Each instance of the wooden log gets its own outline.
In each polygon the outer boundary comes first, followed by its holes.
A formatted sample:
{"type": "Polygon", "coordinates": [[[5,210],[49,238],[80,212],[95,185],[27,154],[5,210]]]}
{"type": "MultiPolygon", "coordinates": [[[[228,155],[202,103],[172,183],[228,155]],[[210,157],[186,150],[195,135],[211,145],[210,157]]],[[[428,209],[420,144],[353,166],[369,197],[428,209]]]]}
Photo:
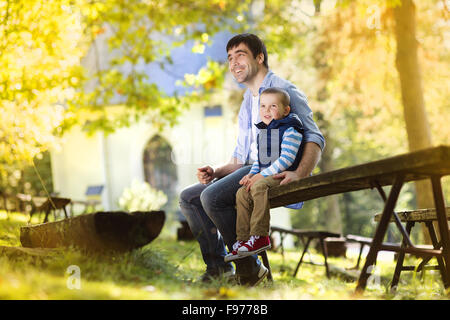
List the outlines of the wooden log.
{"type": "Polygon", "coordinates": [[[186,220],[181,222],[181,227],[177,229],[177,240],[181,241],[183,240],[187,240],[187,241],[191,240],[195,240],[195,237],[192,232],[186,220]]]}
{"type": "Polygon", "coordinates": [[[6,256],[10,258],[21,257],[46,257],[58,254],[60,251],[59,249],[51,248],[32,248],[16,247],[4,246],[0,246],[0,256],[6,256]]]}
{"type": "Polygon", "coordinates": [[[82,215],[58,221],[29,226],[21,227],[20,232],[20,240],[23,247],[37,248],[38,247],[44,248],[77,247],[89,251],[97,252],[102,251],[128,251],[146,245],[155,239],[160,233],[165,221],[165,211],[135,212],[130,213],[117,211],[115,212],[100,212],[82,215]]]}

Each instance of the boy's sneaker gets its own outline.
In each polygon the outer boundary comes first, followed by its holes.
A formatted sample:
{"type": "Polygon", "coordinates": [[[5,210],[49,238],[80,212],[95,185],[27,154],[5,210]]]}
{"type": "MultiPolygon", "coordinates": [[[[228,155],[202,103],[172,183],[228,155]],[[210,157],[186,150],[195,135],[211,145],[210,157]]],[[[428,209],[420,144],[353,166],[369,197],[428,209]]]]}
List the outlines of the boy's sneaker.
{"type": "Polygon", "coordinates": [[[271,248],[270,240],[269,236],[251,236],[249,240],[240,246],[237,251],[238,255],[242,257],[248,256],[252,255],[257,254],[263,251],[271,248]]]}
{"type": "Polygon", "coordinates": [[[233,261],[234,260],[243,258],[243,256],[239,256],[237,250],[238,252],[238,250],[244,242],[239,240],[235,242],[232,247],[233,250],[224,257],[224,261],[227,262],[233,261]]]}

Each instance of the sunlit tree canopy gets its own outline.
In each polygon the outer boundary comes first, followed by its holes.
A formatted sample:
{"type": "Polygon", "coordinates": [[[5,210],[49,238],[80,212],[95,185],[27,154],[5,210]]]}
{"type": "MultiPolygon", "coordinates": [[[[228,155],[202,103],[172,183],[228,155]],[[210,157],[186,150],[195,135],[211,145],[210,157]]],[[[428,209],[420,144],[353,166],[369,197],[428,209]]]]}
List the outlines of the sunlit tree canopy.
{"type": "MultiPolygon", "coordinates": [[[[408,150],[399,78],[396,66],[395,9],[403,2],[366,0],[362,1],[264,0],[165,1],[121,0],[98,1],[86,0],[25,1],[3,0],[0,4],[0,158],[2,170],[32,159],[58,143],[58,137],[75,124],[81,125],[88,134],[103,129],[107,134],[144,118],[155,127],[162,128],[175,124],[182,112],[194,102],[206,100],[209,93],[221,88],[228,67],[224,61],[210,61],[196,74],[186,74],[179,82],[190,90],[168,94],[162,90],[148,68],[151,63],[166,68],[172,64],[171,51],[189,42],[194,53],[202,53],[218,32],[254,32],[264,39],[269,52],[269,62],[271,69],[296,83],[307,95],[315,115],[328,123],[323,129],[336,140],[332,158],[337,165],[346,165],[408,150]],[[90,65],[85,64],[88,56],[94,57],[90,65]],[[98,52],[106,47],[108,52],[98,52]]],[[[422,75],[424,100],[433,144],[448,143],[450,138],[448,103],[449,53],[449,9],[446,0],[414,1],[416,8],[418,54],[422,75]]],[[[237,109],[241,101],[230,101],[230,105],[237,109]]]]}

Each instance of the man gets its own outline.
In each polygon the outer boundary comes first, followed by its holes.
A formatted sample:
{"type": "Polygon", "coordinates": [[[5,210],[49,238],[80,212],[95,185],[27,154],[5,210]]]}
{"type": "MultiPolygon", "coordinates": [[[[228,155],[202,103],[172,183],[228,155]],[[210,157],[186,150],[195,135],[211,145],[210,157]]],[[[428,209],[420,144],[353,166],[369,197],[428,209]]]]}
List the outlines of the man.
{"type": "MultiPolygon", "coordinates": [[[[240,34],[229,40],[226,48],[228,55],[229,69],[237,82],[246,86],[246,90],[239,114],[239,131],[237,144],[230,162],[214,169],[210,165],[198,169],[197,176],[200,183],[185,188],[180,195],[180,208],[186,219],[200,246],[202,256],[207,267],[202,280],[206,281],[221,276],[230,276],[234,274],[234,269],[230,262],[225,263],[223,258],[226,254],[225,243],[232,252],[232,246],[236,240],[236,193],[240,186],[239,181],[250,172],[251,164],[256,160],[257,153],[256,138],[258,133],[255,124],[261,121],[259,114],[259,93],[269,87],[280,87],[287,91],[291,99],[291,111],[298,115],[304,126],[304,138],[306,142],[302,158],[296,171],[286,171],[273,177],[282,180],[280,184],[284,184],[310,175],[319,160],[325,144],[325,140],[312,118],[312,113],[307,104],[306,97],[290,82],[280,78],[269,70],[267,53],[264,43],[254,34],[240,34]]],[[[235,261],[236,267],[236,274],[240,283],[244,285],[258,285],[266,276],[268,271],[254,255],[235,261]]]]}

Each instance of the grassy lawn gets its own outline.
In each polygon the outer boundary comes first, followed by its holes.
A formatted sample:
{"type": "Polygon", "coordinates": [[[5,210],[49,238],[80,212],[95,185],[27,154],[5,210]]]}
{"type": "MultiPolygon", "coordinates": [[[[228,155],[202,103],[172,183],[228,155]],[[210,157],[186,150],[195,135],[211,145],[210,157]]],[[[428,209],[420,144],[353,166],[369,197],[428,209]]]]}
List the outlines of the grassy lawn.
{"type": "MultiPolygon", "coordinates": [[[[210,284],[204,284],[197,281],[204,271],[204,266],[197,242],[179,242],[168,230],[163,230],[162,234],[149,245],[129,253],[106,256],[87,256],[74,249],[66,249],[44,256],[32,256],[24,254],[0,254],[0,299],[194,299],[315,299],[335,299],[339,300],[362,299],[384,300],[389,299],[450,299],[450,291],[445,291],[437,271],[428,271],[422,279],[421,273],[403,272],[398,290],[395,295],[389,293],[389,283],[395,266],[393,262],[378,262],[380,281],[371,283],[362,296],[357,297],[353,295],[356,283],[335,275],[331,279],[327,279],[324,267],[303,264],[295,279],[291,276],[299,258],[300,250],[286,250],[284,259],[279,252],[268,252],[275,283],[264,282],[255,288],[243,287],[218,280],[210,284]],[[80,271],[80,289],[69,289],[71,275],[68,271],[69,266],[78,266],[80,271]]],[[[5,212],[0,211],[0,246],[20,246],[20,226],[26,225],[28,217],[21,214],[10,214],[8,220],[5,212]]],[[[330,264],[342,268],[351,267],[356,264],[356,255],[345,258],[330,258],[330,264]]],[[[322,256],[312,251],[312,260],[322,262],[322,256]]]]}

